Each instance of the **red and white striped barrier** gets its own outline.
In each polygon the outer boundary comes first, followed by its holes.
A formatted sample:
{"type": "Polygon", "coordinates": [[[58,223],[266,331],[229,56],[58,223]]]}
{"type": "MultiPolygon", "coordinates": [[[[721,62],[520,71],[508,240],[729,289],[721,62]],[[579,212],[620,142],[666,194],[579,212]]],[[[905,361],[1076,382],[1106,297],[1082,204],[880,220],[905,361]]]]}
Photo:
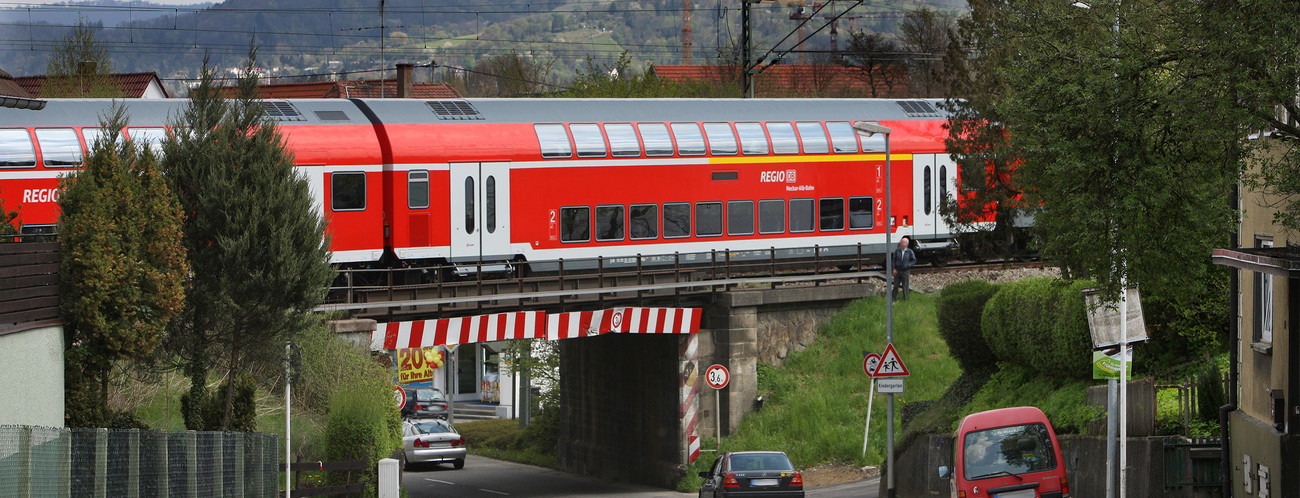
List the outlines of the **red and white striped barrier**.
{"type": "Polygon", "coordinates": [[[371,349],[375,351],[505,340],[545,338],[551,340],[566,339],[613,333],[650,334],[693,334],[698,332],[702,313],[699,308],[650,308],[629,307],[592,311],[550,314],[540,311],[532,311],[406,322],[379,323],[372,334],[371,349]]]}
{"type": "Polygon", "coordinates": [[[679,420],[680,434],[687,435],[687,464],[693,463],[699,457],[700,447],[698,428],[699,416],[698,411],[699,379],[698,356],[698,335],[689,335],[683,337],[680,342],[679,355],[681,377],[680,379],[679,420]]]}

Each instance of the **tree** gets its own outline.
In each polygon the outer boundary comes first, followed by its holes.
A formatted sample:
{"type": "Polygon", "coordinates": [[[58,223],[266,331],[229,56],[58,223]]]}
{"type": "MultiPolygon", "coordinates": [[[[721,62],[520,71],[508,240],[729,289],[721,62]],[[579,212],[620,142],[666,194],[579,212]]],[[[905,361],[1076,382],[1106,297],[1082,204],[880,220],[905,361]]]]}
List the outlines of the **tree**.
{"type": "Polygon", "coordinates": [[[900,61],[901,50],[896,41],[879,33],[871,32],[853,32],[850,37],[848,50],[844,57],[845,64],[858,69],[861,77],[867,85],[870,98],[892,96],[894,85],[905,75],[900,71],[905,68],[900,61]]]}
{"type": "Polygon", "coordinates": [[[100,118],[107,135],[94,143],[83,170],[60,180],[60,281],[61,313],[65,321],[66,389],[68,425],[76,427],[103,426],[110,418],[107,406],[108,383],[113,363],[121,359],[136,359],[148,356],[161,341],[167,326],[181,312],[184,296],[184,276],[188,271],[185,249],[181,244],[181,211],[149,148],[132,142],[119,143],[118,136],[126,121],[123,107],[114,107],[112,115],[100,118]]]}
{"type": "Polygon", "coordinates": [[[945,57],[953,37],[955,27],[951,17],[930,8],[923,8],[908,12],[899,26],[902,42],[912,53],[909,58],[910,74],[909,81],[916,96],[923,97],[941,97],[949,95],[949,83],[945,78],[945,57]]]}
{"type": "Polygon", "coordinates": [[[7,211],[3,204],[3,200],[0,198],[0,235],[5,235],[18,233],[18,226],[19,215],[17,211],[7,211]]]}
{"type": "Polygon", "coordinates": [[[651,66],[638,74],[630,68],[631,60],[626,51],[620,55],[617,62],[611,65],[597,64],[588,56],[584,69],[580,69],[570,88],[559,95],[563,97],[578,98],[674,98],[698,96],[705,96],[710,90],[707,84],[700,82],[677,83],[659,79],[651,66]]]}
{"type": "MultiPolygon", "coordinates": [[[[334,273],[329,261],[324,222],[314,209],[307,180],[294,170],[293,159],[275,125],[258,100],[254,53],[238,83],[237,97],[229,101],[220,95],[211,66],[204,64],[200,85],[191,92],[191,102],[174,125],[174,135],[162,143],[165,170],[185,210],[184,239],[193,270],[187,297],[188,306],[173,331],[171,349],[179,355],[192,382],[185,415],[187,427],[209,429],[201,420],[208,372],[211,367],[234,377],[258,365],[276,365],[284,340],[318,320],[311,311],[321,302],[334,273]]],[[[224,408],[220,428],[227,429],[241,415],[232,413],[238,382],[224,383],[224,408]]]]}
{"type": "Polygon", "coordinates": [[[84,18],[78,20],[72,31],[61,39],[56,46],[47,66],[47,80],[40,94],[46,98],[70,97],[91,98],[114,98],[123,96],[123,91],[119,83],[113,76],[112,66],[107,51],[95,38],[95,30],[84,18]]]}
{"type": "Polygon", "coordinates": [[[546,61],[523,55],[512,50],[508,53],[488,58],[478,63],[470,73],[467,85],[471,93],[476,96],[493,97],[519,97],[539,93],[550,86],[545,81],[555,60],[546,61]]]}
{"type": "Polygon", "coordinates": [[[1197,278],[1205,266],[1187,263],[1205,260],[1210,248],[1221,245],[1235,219],[1227,198],[1243,151],[1246,116],[1234,106],[1233,77],[1207,68],[1220,67],[1216,48],[1207,46],[1203,31],[1220,27],[1195,27],[1204,14],[1199,3],[1176,0],[1124,0],[1094,2],[1091,9],[1076,8],[1065,2],[1019,2],[1011,0],[972,0],[971,18],[962,25],[977,73],[963,85],[965,101],[955,101],[949,152],[963,157],[963,165],[978,170],[981,163],[996,169],[989,183],[1014,176],[1025,205],[1032,208],[1043,257],[1057,261],[1069,274],[1096,279],[1109,297],[1117,296],[1121,282],[1140,283],[1146,291],[1170,295],[1197,278]]]}

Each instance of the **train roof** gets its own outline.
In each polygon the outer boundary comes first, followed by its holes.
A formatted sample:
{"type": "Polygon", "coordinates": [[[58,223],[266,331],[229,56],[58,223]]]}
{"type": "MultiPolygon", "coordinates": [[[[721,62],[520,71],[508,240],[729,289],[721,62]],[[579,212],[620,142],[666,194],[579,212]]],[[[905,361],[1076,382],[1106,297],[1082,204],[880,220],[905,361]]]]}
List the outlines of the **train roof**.
{"type": "MultiPolygon", "coordinates": [[[[942,120],[948,117],[937,99],[896,100],[892,99],[454,99],[448,100],[404,99],[274,99],[265,101],[270,115],[282,124],[371,124],[370,115],[384,124],[419,124],[461,122],[495,123],[668,121],[792,121],[807,120],[830,121],[881,121],[942,120]]],[[[24,126],[95,126],[112,105],[113,99],[49,99],[44,110],[0,109],[0,123],[24,126]]],[[[130,126],[159,126],[173,124],[186,109],[189,99],[117,100],[126,105],[130,126]]]]}

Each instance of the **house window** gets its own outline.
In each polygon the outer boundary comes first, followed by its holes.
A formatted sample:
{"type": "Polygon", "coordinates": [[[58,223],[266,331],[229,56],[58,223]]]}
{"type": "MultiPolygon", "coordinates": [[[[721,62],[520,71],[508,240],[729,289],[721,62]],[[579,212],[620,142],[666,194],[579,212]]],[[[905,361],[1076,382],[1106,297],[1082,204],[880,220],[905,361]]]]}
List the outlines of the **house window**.
{"type": "MultiPolygon", "coordinates": [[[[1255,314],[1254,341],[1266,347],[1273,343],[1273,275],[1257,271],[1255,278],[1255,297],[1254,302],[1255,314]]],[[[1256,237],[1256,248],[1266,248],[1274,246],[1271,237],[1256,237]]]]}

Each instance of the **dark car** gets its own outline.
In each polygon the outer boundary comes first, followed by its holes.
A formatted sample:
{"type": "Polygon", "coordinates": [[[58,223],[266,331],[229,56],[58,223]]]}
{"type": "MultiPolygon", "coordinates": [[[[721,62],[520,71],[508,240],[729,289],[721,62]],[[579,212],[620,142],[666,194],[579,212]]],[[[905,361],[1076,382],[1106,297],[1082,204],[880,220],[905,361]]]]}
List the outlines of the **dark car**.
{"type": "Polygon", "coordinates": [[[699,490],[699,497],[805,497],[801,473],[795,470],[787,455],[778,451],[744,451],[724,453],[714,464],[711,470],[698,474],[705,479],[699,490]]]}
{"type": "Polygon", "coordinates": [[[402,418],[447,418],[447,401],[441,390],[434,388],[403,388],[406,392],[406,402],[401,411],[402,418]]]}

